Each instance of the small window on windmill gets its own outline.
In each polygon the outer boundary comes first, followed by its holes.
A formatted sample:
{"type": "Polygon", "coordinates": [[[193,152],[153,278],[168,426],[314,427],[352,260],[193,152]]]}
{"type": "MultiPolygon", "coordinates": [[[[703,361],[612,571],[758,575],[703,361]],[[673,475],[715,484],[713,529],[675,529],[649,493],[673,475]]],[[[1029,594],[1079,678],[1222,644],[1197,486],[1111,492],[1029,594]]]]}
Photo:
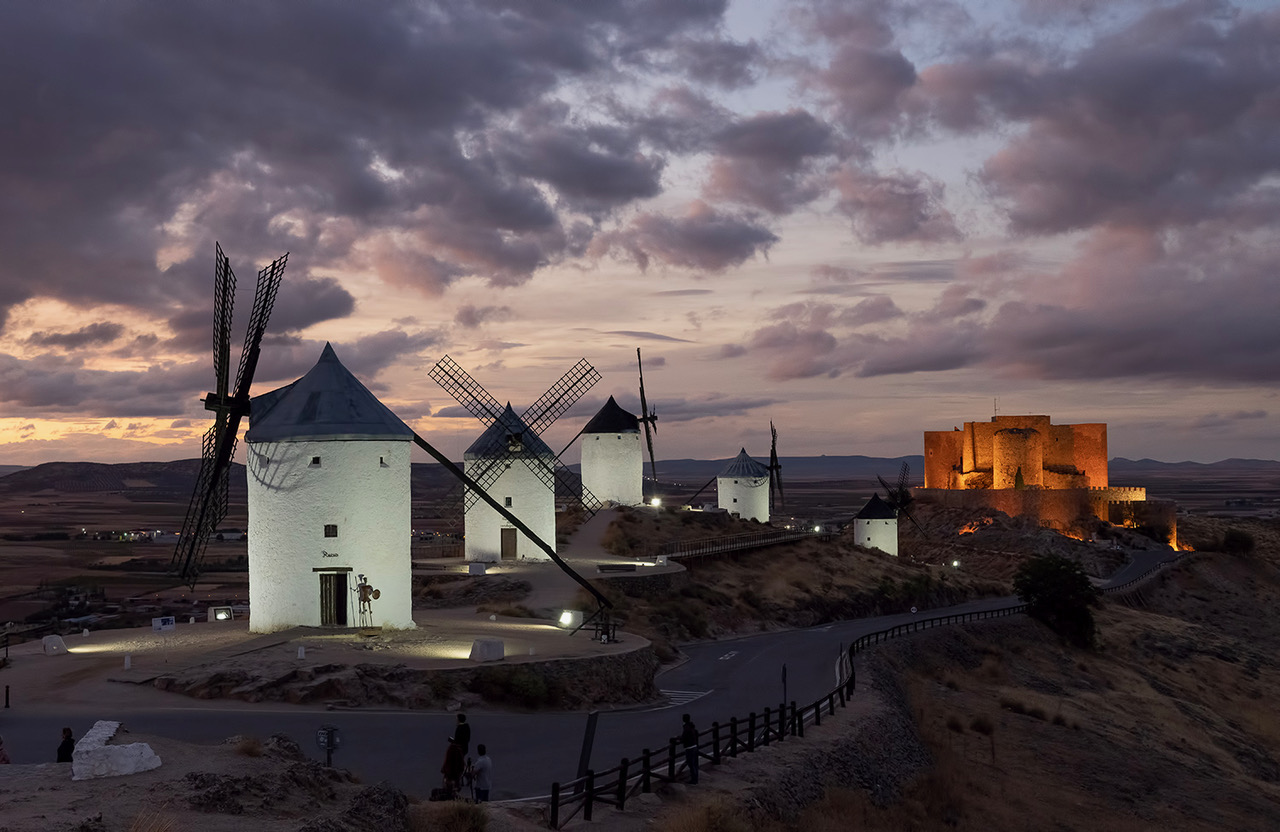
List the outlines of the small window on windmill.
{"type": "Polygon", "coordinates": [[[383,468],[389,467],[385,461],[385,457],[381,456],[379,458],[379,466],[383,468]]]}
{"type": "Polygon", "coordinates": [[[736,503],[738,502],[738,498],[734,497],[736,498],[733,498],[733,502],[736,503]]]}
{"type": "MultiPolygon", "coordinates": [[[[734,484],[738,484],[739,482],[736,478],[733,482],[734,484]]],[[[318,462],[318,458],[316,461],[318,462]]]]}
{"type": "Polygon", "coordinates": [[[511,507],[513,503],[512,501],[512,497],[508,496],[504,498],[504,503],[505,507],[511,507]]]}
{"type": "Polygon", "coordinates": [[[324,524],[324,537],[329,538],[336,538],[338,535],[338,528],[337,524],[324,524]]]}
{"type": "Polygon", "coordinates": [[[310,463],[310,467],[321,467],[321,456],[312,456],[310,463]]]}

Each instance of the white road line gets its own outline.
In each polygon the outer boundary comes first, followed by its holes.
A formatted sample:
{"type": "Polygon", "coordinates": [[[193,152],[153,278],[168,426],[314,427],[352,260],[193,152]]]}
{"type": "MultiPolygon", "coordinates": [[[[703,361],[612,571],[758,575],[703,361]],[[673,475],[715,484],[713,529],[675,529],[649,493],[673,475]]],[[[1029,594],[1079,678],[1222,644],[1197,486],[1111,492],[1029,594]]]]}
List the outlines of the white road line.
{"type": "Polygon", "coordinates": [[[669,690],[660,690],[659,692],[670,700],[671,706],[683,705],[696,700],[710,693],[712,691],[691,691],[669,690]]]}

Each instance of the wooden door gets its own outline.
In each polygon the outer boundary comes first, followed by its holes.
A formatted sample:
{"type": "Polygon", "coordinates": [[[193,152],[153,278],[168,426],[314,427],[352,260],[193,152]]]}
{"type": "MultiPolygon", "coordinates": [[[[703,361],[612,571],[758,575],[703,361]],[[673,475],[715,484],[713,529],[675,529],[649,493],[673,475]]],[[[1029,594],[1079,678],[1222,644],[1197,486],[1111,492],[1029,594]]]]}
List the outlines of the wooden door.
{"type": "Polygon", "coordinates": [[[518,530],[514,528],[501,528],[501,550],[500,557],[504,560],[517,558],[517,536],[518,530]]]}
{"type": "Polygon", "coordinates": [[[343,627],[347,626],[347,609],[348,605],[347,578],[346,573],[320,573],[320,580],[321,626],[331,626],[343,627]]]}

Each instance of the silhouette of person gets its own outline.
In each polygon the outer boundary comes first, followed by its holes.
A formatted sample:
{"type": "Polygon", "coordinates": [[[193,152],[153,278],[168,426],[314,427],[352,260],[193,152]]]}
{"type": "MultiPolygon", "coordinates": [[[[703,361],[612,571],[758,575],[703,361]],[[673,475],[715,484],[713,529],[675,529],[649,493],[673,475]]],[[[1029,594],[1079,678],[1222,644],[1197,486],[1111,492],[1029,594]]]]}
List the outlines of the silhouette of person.
{"type": "Polygon", "coordinates": [[[478,757],[472,765],[472,770],[476,803],[488,802],[491,788],[492,761],[488,755],[485,744],[477,744],[478,757]]]}
{"type": "Polygon", "coordinates": [[[461,780],[465,770],[464,753],[454,737],[450,737],[449,742],[441,769],[445,789],[449,791],[451,795],[456,795],[461,785],[461,780]]]}
{"type": "Polygon", "coordinates": [[[468,752],[471,738],[471,727],[465,714],[459,713],[457,716],[457,725],[455,726],[454,739],[462,748],[464,756],[468,752]]]}
{"type": "Polygon", "coordinates": [[[75,742],[71,728],[65,726],[62,730],[62,740],[57,750],[56,762],[61,763],[68,763],[73,762],[73,753],[75,746],[75,742]]]}
{"type": "Polygon", "coordinates": [[[680,739],[685,751],[686,764],[690,775],[690,784],[697,784],[699,780],[699,755],[698,751],[699,733],[689,714],[685,713],[682,717],[683,726],[680,739]]]}

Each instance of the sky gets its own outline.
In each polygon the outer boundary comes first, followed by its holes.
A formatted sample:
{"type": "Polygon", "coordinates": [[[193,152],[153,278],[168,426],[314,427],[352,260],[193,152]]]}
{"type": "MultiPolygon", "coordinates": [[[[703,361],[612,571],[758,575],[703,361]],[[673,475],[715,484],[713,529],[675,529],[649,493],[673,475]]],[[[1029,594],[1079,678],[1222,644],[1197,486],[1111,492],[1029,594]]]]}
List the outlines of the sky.
{"type": "Polygon", "coordinates": [[[637,411],[636,348],[643,349],[646,395],[658,414],[658,458],[767,456],[771,420],[781,456],[920,454],[923,434],[1004,413],[1049,413],[1057,423],[1108,422],[1111,455],[1167,461],[1280,457],[1280,328],[1276,319],[1280,205],[1280,12],[1271,3],[1078,1],[667,0],[218,3],[16,3],[5,10],[0,56],[0,464],[193,458],[210,420],[199,399],[214,387],[211,348],[214,241],[222,243],[237,274],[236,324],[247,322],[256,270],[286,251],[291,253],[252,390],[257,395],[301,377],[330,341],[343,363],[416,431],[456,459],[482,427],[427,375],[447,353],[499,400],[524,408],[582,357],[603,377],[545,436],[558,451],[609,396],[637,411]]]}

